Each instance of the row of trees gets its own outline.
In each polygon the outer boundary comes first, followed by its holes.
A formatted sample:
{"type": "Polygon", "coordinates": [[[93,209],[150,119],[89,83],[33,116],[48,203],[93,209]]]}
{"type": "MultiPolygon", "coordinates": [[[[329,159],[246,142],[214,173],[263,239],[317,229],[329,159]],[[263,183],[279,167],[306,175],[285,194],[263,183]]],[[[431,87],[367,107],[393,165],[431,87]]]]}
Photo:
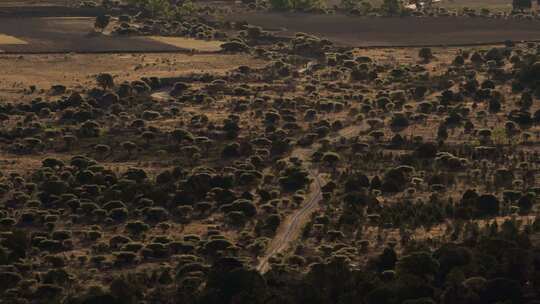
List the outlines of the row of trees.
{"type": "MultiPolygon", "coordinates": [[[[514,11],[519,11],[523,12],[525,10],[530,10],[532,7],[533,0],[512,0],[512,6],[514,11]]],[[[537,1],[538,5],[540,5],[540,1],[537,1]]]]}
{"type": "MultiPolygon", "coordinates": [[[[341,0],[340,7],[348,11],[355,11],[362,15],[372,12],[377,12],[386,15],[393,16],[400,15],[403,11],[403,3],[399,0],[384,0],[379,8],[374,8],[369,1],[359,0],[341,0]]],[[[320,9],[324,9],[326,5],[323,1],[319,0],[269,0],[270,7],[275,10],[286,11],[290,10],[301,11],[307,11],[320,9]]]]}

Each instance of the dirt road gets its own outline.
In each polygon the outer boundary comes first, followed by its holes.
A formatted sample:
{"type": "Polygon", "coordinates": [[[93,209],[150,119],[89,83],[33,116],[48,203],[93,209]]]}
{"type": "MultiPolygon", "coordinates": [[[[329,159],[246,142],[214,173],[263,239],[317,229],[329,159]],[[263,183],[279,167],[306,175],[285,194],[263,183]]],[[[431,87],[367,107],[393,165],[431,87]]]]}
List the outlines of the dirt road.
{"type": "Polygon", "coordinates": [[[280,226],[276,235],[269,245],[266,254],[261,258],[257,267],[257,270],[262,273],[266,273],[270,268],[269,259],[278,253],[285,251],[292,242],[298,238],[304,223],[318,206],[322,198],[322,194],[321,190],[322,184],[322,180],[317,171],[310,171],[310,175],[314,180],[310,189],[310,196],[306,203],[298,210],[289,215],[280,226]]]}
{"type": "MultiPolygon", "coordinates": [[[[313,182],[310,188],[310,194],[308,199],[300,209],[294,211],[293,213],[286,217],[279,227],[275,236],[270,243],[264,256],[259,261],[257,268],[258,272],[265,273],[270,269],[269,259],[279,253],[283,252],[299,237],[304,225],[312,213],[317,209],[322,198],[322,192],[321,188],[325,180],[317,169],[310,169],[309,172],[313,182]]],[[[303,160],[304,164],[310,165],[309,158],[312,153],[316,151],[319,145],[317,144],[309,148],[297,148],[293,150],[290,157],[295,157],[303,160]]],[[[352,125],[339,131],[335,136],[334,140],[338,140],[341,137],[350,138],[358,134],[359,126],[352,125]]]]}

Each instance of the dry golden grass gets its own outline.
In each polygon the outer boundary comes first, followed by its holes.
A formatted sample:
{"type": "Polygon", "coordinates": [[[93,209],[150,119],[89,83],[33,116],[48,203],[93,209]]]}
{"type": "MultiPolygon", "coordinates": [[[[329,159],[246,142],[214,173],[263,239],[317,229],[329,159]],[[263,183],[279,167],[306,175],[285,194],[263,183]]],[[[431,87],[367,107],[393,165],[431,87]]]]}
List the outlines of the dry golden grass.
{"type": "Polygon", "coordinates": [[[263,65],[263,61],[258,60],[242,55],[208,54],[189,55],[185,54],[151,54],[65,54],[43,55],[8,55],[0,56],[0,102],[11,100],[15,97],[19,98],[22,91],[32,85],[40,89],[48,90],[52,85],[59,84],[65,85],[69,88],[81,88],[95,85],[95,76],[99,73],[106,72],[112,74],[117,82],[136,80],[144,76],[167,77],[179,76],[194,73],[202,73],[223,74],[227,71],[242,65],[254,67],[263,65]]]}
{"type": "Polygon", "coordinates": [[[23,157],[17,156],[12,154],[0,153],[0,172],[3,172],[5,174],[17,172],[20,173],[25,173],[40,168],[42,165],[43,154],[38,157],[23,157]]]}
{"type": "Polygon", "coordinates": [[[214,40],[210,41],[201,40],[189,38],[177,37],[153,36],[148,37],[155,41],[175,46],[181,48],[185,49],[189,49],[197,51],[208,52],[215,52],[220,51],[220,47],[223,42],[214,40]]]}
{"type": "Polygon", "coordinates": [[[0,34],[0,45],[16,45],[27,44],[27,42],[18,38],[4,34],[0,34]]]}

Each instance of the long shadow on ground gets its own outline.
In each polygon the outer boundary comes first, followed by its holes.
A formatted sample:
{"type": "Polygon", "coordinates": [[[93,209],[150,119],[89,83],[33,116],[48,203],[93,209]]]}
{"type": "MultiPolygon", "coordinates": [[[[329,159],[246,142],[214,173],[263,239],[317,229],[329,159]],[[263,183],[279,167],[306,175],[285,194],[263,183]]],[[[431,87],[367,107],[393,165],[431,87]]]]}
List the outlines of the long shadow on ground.
{"type": "Polygon", "coordinates": [[[15,53],[78,52],[78,53],[99,52],[165,52],[182,51],[182,49],[168,44],[162,43],[141,37],[112,37],[99,34],[92,34],[94,18],[75,18],[0,18],[0,34],[10,35],[27,42],[27,44],[9,45],[0,45],[0,50],[4,52],[15,53]]]}

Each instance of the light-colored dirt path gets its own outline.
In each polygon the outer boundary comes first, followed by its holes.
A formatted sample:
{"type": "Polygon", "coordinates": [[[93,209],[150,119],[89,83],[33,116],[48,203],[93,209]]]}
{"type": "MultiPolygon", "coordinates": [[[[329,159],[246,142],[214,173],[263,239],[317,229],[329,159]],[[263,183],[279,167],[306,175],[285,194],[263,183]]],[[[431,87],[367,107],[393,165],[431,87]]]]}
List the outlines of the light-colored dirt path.
{"type": "MultiPolygon", "coordinates": [[[[321,188],[325,181],[323,176],[315,167],[309,170],[310,176],[314,182],[311,184],[309,198],[300,209],[296,210],[284,219],[278,229],[276,235],[269,244],[265,255],[261,257],[257,266],[257,270],[262,273],[266,273],[270,269],[269,260],[277,254],[286,251],[291,243],[295,241],[299,236],[306,222],[314,211],[317,210],[322,199],[322,192],[321,188]]],[[[311,147],[307,148],[300,147],[293,150],[290,156],[302,159],[305,164],[312,165],[309,161],[309,156],[318,149],[319,145],[316,144],[311,147]]],[[[351,125],[337,133],[334,140],[338,140],[341,137],[350,138],[354,136],[358,133],[359,126],[355,125],[351,125]]]]}
{"type": "Polygon", "coordinates": [[[278,253],[285,251],[287,249],[291,242],[297,239],[307,219],[308,219],[312,212],[316,210],[322,198],[322,194],[321,190],[322,184],[322,180],[317,171],[311,171],[310,174],[314,181],[310,188],[310,196],[306,203],[300,208],[286,218],[279,227],[275,237],[270,243],[268,247],[267,252],[259,261],[257,268],[259,272],[264,273],[270,270],[269,259],[278,253]]]}

